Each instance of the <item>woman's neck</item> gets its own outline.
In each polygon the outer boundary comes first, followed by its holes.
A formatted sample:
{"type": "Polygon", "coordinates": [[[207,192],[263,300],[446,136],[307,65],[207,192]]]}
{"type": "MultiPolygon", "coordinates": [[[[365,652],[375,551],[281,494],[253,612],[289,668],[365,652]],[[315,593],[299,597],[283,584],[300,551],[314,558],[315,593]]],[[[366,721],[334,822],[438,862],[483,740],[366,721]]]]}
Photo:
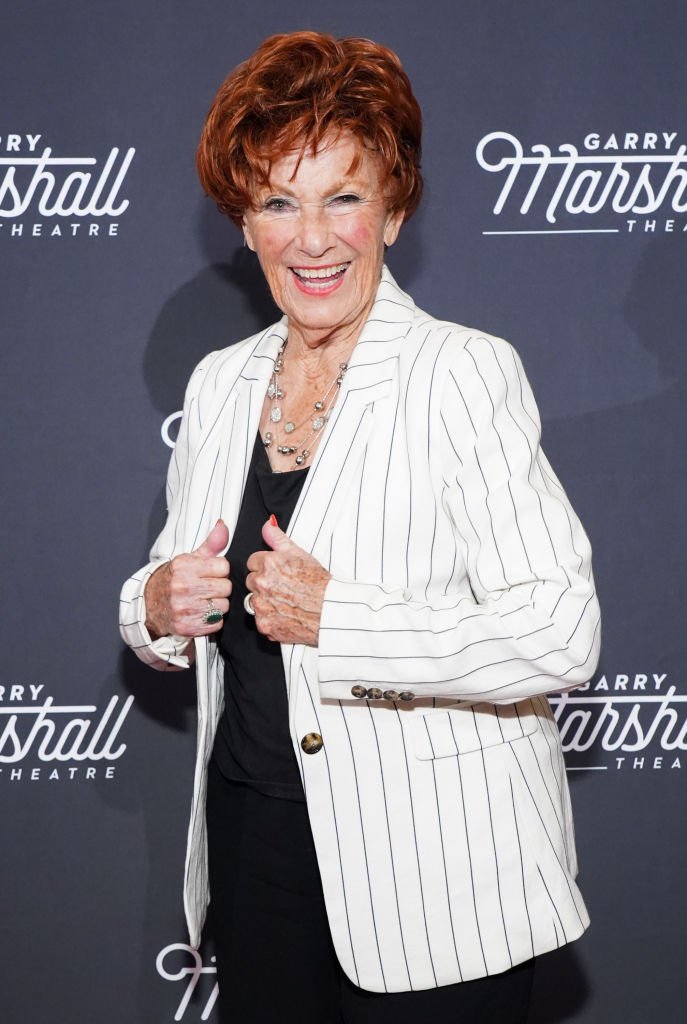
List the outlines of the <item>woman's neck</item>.
{"type": "Polygon", "coordinates": [[[286,350],[286,358],[291,365],[297,364],[299,373],[307,379],[317,379],[325,372],[342,363],[348,363],[360,333],[360,330],[341,331],[321,330],[304,331],[298,327],[289,325],[288,340],[286,350]]]}

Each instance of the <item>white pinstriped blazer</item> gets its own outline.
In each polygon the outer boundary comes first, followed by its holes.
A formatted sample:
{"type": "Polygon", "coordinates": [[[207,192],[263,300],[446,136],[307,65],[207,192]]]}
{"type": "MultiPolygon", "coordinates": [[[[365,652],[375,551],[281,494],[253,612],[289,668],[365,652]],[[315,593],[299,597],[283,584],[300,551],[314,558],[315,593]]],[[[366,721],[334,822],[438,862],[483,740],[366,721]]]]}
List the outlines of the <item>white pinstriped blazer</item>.
{"type": "MultiPolygon", "coordinates": [[[[415,307],[385,268],[375,303],[353,355],[334,411],[314,460],[287,532],[332,572],[322,615],[319,648],[283,644],[291,734],[302,774],[334,944],[344,970],[354,983],[373,992],[422,989],[492,974],[579,937],[589,921],[577,886],[572,818],[560,742],[544,693],[580,684],[592,676],[598,656],[599,620],[586,537],[539,445],[538,413],[518,357],[505,341],[432,318],[415,307]],[[407,702],[352,697],[352,686],[412,691],[416,698],[407,702]],[[324,748],[308,757],[299,742],[310,731],[323,736],[324,748]]],[[[121,634],[143,660],[161,669],[187,667],[182,638],[149,639],[142,593],[148,576],[161,561],[198,546],[220,516],[235,525],[271,368],[288,328],[285,319],[261,334],[204,358],[189,382],[182,425],[168,474],[168,520],[151,553],[151,561],[125,584],[122,594],[121,634]]],[[[204,812],[207,766],[223,701],[223,666],[214,643],[197,639],[198,750],[186,866],[185,905],[192,943],[198,944],[208,898],[204,812]]]]}

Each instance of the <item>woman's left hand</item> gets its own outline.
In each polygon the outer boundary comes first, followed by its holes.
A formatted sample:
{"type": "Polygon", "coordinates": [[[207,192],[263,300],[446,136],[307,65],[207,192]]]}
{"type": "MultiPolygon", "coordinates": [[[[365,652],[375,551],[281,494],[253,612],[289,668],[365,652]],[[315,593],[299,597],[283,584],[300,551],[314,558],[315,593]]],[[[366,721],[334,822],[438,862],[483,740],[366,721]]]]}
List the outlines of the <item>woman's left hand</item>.
{"type": "Polygon", "coordinates": [[[270,640],[292,644],[296,643],[317,646],[325,590],[331,576],[316,559],[293,542],[279,527],[268,520],[262,528],[263,539],[272,550],[252,553],[247,563],[249,573],[246,580],[249,593],[249,601],[254,611],[258,630],[270,640]]]}

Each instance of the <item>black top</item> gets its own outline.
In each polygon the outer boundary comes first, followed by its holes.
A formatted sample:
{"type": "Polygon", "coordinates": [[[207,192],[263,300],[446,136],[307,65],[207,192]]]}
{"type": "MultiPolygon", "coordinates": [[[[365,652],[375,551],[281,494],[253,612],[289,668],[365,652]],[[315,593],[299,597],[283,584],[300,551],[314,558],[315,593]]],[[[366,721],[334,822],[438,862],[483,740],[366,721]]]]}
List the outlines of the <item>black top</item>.
{"type": "Polygon", "coordinates": [[[215,763],[226,778],[247,784],[269,795],[292,800],[304,800],[300,776],[288,729],[288,712],[286,686],[280,644],[269,640],[258,632],[254,618],[245,611],[247,560],[254,551],[269,550],[261,537],[261,528],[272,513],[283,530],[291,518],[307,474],[307,468],[273,473],[259,433],[255,442],[240,511],[228,552],[232,590],[229,612],[216,638],[225,662],[224,680],[225,706],[218,727],[214,750],[215,763]]]}

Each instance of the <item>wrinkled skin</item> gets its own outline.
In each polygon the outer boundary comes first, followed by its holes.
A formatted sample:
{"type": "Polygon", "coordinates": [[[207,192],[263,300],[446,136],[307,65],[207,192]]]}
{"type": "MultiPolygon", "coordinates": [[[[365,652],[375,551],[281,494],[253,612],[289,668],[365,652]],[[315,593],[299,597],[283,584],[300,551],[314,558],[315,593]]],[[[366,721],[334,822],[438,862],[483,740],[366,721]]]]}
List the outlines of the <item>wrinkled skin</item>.
{"type": "Polygon", "coordinates": [[[316,559],[298,546],[276,526],[269,521],[262,528],[263,539],[273,550],[257,552],[251,555],[247,563],[249,571],[247,582],[258,630],[271,640],[292,644],[300,643],[315,647],[318,643],[320,620],[326,586],[331,576],[316,559]]]}
{"type": "Polygon", "coordinates": [[[229,578],[230,568],[228,560],[219,554],[228,545],[228,528],[220,520],[195,552],[179,555],[156,570],[150,578],[145,588],[146,624],[154,638],[172,634],[191,638],[213,634],[221,628],[222,621],[205,625],[202,620],[203,613],[208,609],[208,598],[212,600],[217,609],[224,615],[228,612],[232,585],[229,578]]]}

